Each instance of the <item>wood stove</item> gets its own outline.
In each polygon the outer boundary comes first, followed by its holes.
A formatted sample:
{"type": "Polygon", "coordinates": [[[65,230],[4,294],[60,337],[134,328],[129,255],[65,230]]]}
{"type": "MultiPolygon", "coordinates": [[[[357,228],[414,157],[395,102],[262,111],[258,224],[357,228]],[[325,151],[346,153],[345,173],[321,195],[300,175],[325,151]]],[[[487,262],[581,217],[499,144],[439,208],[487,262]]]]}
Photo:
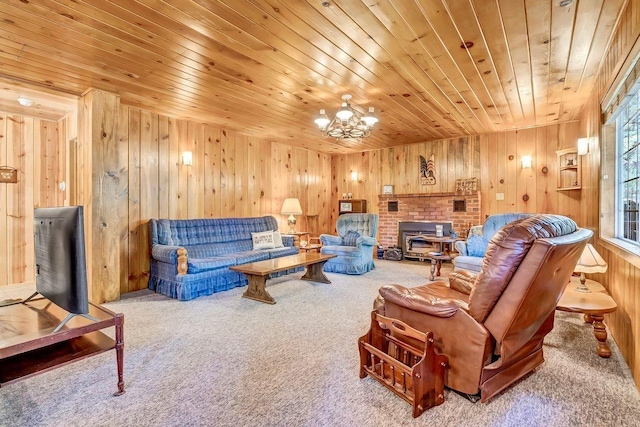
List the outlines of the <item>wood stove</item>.
{"type": "Polygon", "coordinates": [[[398,226],[398,247],[402,248],[403,257],[409,259],[414,258],[423,259],[425,253],[439,250],[439,247],[435,247],[423,237],[436,237],[436,226],[440,224],[443,228],[443,236],[448,237],[453,229],[453,221],[399,221],[398,226]]]}

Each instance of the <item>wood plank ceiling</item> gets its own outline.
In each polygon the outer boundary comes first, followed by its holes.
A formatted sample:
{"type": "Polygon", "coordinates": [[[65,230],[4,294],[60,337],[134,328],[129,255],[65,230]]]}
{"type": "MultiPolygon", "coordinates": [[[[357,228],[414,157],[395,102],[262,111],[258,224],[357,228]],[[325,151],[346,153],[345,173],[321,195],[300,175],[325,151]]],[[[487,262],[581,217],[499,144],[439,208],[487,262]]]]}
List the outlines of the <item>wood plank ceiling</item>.
{"type": "Polygon", "coordinates": [[[120,94],[124,104],[179,118],[203,122],[249,134],[329,153],[343,153],[466,135],[486,133],[577,120],[589,93],[624,0],[286,0],[0,0],[0,90],[0,106],[4,108],[3,96],[15,97],[10,85],[77,96],[91,87],[120,94]],[[331,116],[339,109],[341,94],[351,94],[358,109],[374,105],[380,121],[370,136],[360,141],[322,138],[313,121],[321,107],[331,116]]]}

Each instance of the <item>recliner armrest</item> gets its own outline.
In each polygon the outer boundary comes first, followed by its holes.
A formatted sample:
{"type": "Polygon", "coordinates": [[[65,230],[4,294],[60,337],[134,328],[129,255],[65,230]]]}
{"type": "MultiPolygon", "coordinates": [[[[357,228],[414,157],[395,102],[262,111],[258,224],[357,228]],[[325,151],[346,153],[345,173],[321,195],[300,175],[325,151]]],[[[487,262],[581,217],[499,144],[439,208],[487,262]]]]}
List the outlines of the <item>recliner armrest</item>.
{"type": "Polygon", "coordinates": [[[449,276],[449,287],[457,291],[470,295],[471,291],[473,288],[477,275],[471,272],[465,270],[461,270],[452,272],[449,276]]]}
{"type": "Polygon", "coordinates": [[[443,318],[448,318],[452,316],[462,307],[467,307],[467,303],[461,300],[442,298],[424,291],[418,291],[399,285],[386,285],[379,288],[379,293],[385,300],[412,310],[443,318]]]}
{"type": "Polygon", "coordinates": [[[342,245],[342,239],[340,236],[336,236],[327,234],[321,234],[320,236],[320,240],[323,246],[338,245],[342,245]]]}
{"type": "Polygon", "coordinates": [[[356,241],[356,246],[362,246],[360,245],[369,246],[374,246],[377,244],[377,240],[375,238],[367,236],[360,236],[356,241]]]}
{"type": "Polygon", "coordinates": [[[455,248],[458,253],[463,256],[468,256],[467,246],[466,241],[456,241],[454,245],[455,248]]]}

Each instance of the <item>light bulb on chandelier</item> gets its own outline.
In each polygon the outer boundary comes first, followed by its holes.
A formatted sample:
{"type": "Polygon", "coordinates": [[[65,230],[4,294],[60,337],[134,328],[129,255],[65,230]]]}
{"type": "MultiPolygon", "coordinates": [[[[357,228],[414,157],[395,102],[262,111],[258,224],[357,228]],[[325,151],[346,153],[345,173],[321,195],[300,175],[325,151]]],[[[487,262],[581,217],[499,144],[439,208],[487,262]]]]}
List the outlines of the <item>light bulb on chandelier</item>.
{"type": "Polygon", "coordinates": [[[336,138],[336,140],[345,139],[353,139],[360,140],[365,137],[369,137],[373,126],[379,121],[374,111],[374,107],[369,107],[367,112],[363,115],[353,109],[350,103],[352,96],[348,94],[342,96],[343,101],[334,119],[330,120],[326,114],[324,109],[321,109],[319,115],[314,121],[323,135],[336,138]]]}

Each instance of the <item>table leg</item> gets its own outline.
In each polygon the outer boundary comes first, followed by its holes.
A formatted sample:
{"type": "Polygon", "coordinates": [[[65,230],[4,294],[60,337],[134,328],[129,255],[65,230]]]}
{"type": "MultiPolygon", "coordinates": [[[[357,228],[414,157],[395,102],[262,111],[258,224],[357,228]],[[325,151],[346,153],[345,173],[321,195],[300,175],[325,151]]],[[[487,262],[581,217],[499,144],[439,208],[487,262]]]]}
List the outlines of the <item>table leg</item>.
{"type": "Polygon", "coordinates": [[[441,271],[442,260],[437,260],[437,276],[441,276],[440,269],[441,271]]]}
{"type": "Polygon", "coordinates": [[[329,279],[326,276],[323,271],[323,265],[327,262],[325,261],[316,263],[312,264],[309,264],[305,273],[300,279],[310,281],[316,282],[323,283],[331,283],[329,279]]]}
{"type": "Polygon", "coordinates": [[[248,281],[248,287],[244,294],[242,295],[243,297],[270,304],[275,304],[276,302],[266,290],[266,281],[268,276],[261,276],[248,274],[244,273],[247,277],[248,281]]]}
{"type": "Polygon", "coordinates": [[[118,383],[118,391],[113,394],[115,396],[119,396],[125,393],[125,389],[123,375],[124,339],[123,335],[123,331],[124,315],[118,315],[115,320],[115,347],[117,363],[118,383]]]}
{"type": "Polygon", "coordinates": [[[607,358],[611,357],[611,351],[606,343],[607,337],[607,333],[606,328],[603,322],[604,316],[602,315],[592,314],[591,318],[593,321],[594,334],[598,342],[597,348],[597,352],[600,357],[607,358]]]}
{"type": "Polygon", "coordinates": [[[435,278],[434,273],[435,273],[437,261],[436,259],[432,258],[431,260],[430,279],[432,282],[435,278]]]}

